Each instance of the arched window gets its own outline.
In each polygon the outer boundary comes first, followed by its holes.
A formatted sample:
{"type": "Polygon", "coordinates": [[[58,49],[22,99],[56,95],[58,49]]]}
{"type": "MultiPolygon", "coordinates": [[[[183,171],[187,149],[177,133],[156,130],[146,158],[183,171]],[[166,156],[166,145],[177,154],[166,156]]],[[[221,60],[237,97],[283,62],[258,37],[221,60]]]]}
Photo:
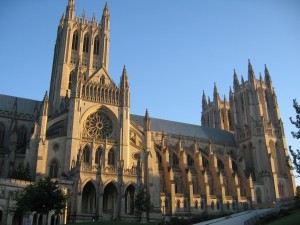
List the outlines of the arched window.
{"type": "Polygon", "coordinates": [[[53,160],[52,161],[50,165],[49,174],[50,179],[51,178],[57,178],[58,176],[58,164],[56,160],[55,159],[53,160]]]}
{"type": "Polygon", "coordinates": [[[23,126],[21,126],[18,130],[17,144],[17,148],[20,149],[22,149],[26,147],[27,131],[25,127],[23,126]]]}
{"type": "Polygon", "coordinates": [[[193,157],[188,154],[187,157],[187,163],[189,167],[193,167],[194,165],[194,159],[192,158],[193,157]]]}
{"type": "Polygon", "coordinates": [[[204,201],[202,199],[201,204],[201,209],[204,209],[204,201]]]}
{"type": "Polygon", "coordinates": [[[176,207],[179,209],[180,209],[180,200],[178,198],[176,207]]]}
{"type": "Polygon", "coordinates": [[[228,109],[228,117],[229,127],[231,127],[232,126],[231,115],[230,111],[228,109]]]}
{"type": "Polygon", "coordinates": [[[173,166],[178,166],[179,164],[179,160],[176,154],[174,153],[172,153],[172,160],[173,166]]]}
{"type": "Polygon", "coordinates": [[[162,158],[159,152],[156,152],[157,157],[159,165],[162,165],[162,158]]]}
{"type": "Polygon", "coordinates": [[[105,78],[103,74],[100,78],[100,84],[103,85],[105,84],[105,78]]]}
{"type": "Polygon", "coordinates": [[[218,169],[220,170],[224,170],[224,164],[223,163],[219,158],[217,163],[218,165],[218,169]]]}
{"type": "Polygon", "coordinates": [[[284,187],[282,183],[278,183],[278,185],[279,197],[284,197],[284,187]]]}
{"type": "Polygon", "coordinates": [[[209,169],[209,163],[207,159],[203,157],[202,158],[202,163],[204,168],[209,169]]]}
{"type": "Polygon", "coordinates": [[[95,55],[99,55],[99,39],[98,35],[97,35],[94,40],[94,53],[95,55]]]}
{"type": "Polygon", "coordinates": [[[233,160],[232,163],[232,168],[235,173],[238,171],[237,166],[237,165],[233,160]]]}
{"type": "Polygon", "coordinates": [[[5,127],[3,123],[0,123],[0,146],[3,146],[4,144],[5,131],[5,127]]]}
{"type": "Polygon", "coordinates": [[[78,48],[78,33],[76,30],[73,35],[72,48],[72,50],[77,50],[78,48]]]}
{"type": "Polygon", "coordinates": [[[84,39],[83,48],[83,52],[88,53],[89,47],[89,35],[87,34],[85,34],[84,39]]]}
{"type": "Polygon", "coordinates": [[[220,204],[218,200],[217,202],[217,210],[221,209],[220,208],[220,204]]]}
{"type": "Polygon", "coordinates": [[[214,210],[214,201],[212,201],[211,204],[211,209],[214,210]]]}
{"type": "Polygon", "coordinates": [[[102,148],[99,147],[96,151],[95,156],[95,163],[98,164],[100,163],[101,159],[102,152],[102,148]]]}
{"type": "Polygon", "coordinates": [[[262,199],[261,192],[260,188],[257,188],[256,191],[256,202],[258,203],[262,203],[262,199]]]}
{"type": "Polygon", "coordinates": [[[198,209],[198,201],[196,199],[195,204],[195,209],[198,209]]]}
{"type": "Polygon", "coordinates": [[[108,165],[115,165],[115,153],[113,149],[111,149],[108,154],[108,165]]]}
{"type": "Polygon", "coordinates": [[[84,149],[83,154],[83,162],[85,163],[89,163],[90,161],[90,151],[88,146],[87,145],[84,149]]]}
{"type": "Polygon", "coordinates": [[[73,73],[73,71],[72,71],[69,76],[68,89],[71,89],[72,85],[73,73]]]}
{"type": "Polygon", "coordinates": [[[242,111],[246,110],[245,109],[244,102],[244,96],[242,95],[241,94],[240,99],[242,111]]]}

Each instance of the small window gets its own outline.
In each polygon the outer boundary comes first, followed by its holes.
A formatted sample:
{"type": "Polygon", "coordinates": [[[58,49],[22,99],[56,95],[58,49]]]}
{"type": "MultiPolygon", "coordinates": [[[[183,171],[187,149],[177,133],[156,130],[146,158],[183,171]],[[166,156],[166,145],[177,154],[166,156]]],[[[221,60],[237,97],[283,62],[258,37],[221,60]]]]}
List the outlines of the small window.
{"type": "Polygon", "coordinates": [[[78,33],[76,30],[73,35],[72,48],[72,50],[77,50],[78,48],[78,33]]]}
{"type": "Polygon", "coordinates": [[[198,209],[198,201],[196,199],[195,204],[195,209],[198,209]]]}
{"type": "Polygon", "coordinates": [[[95,38],[94,43],[94,53],[95,55],[99,55],[99,39],[98,34],[95,38]]]}
{"type": "Polygon", "coordinates": [[[58,164],[56,160],[53,160],[50,165],[49,176],[51,178],[57,178],[58,176],[58,164]]]}
{"type": "Polygon", "coordinates": [[[102,149],[100,148],[98,148],[95,155],[95,163],[98,164],[100,163],[101,159],[102,149]]]}
{"type": "Polygon", "coordinates": [[[100,78],[100,84],[103,85],[105,84],[105,78],[103,74],[100,78]]]}
{"type": "Polygon", "coordinates": [[[211,204],[211,209],[214,210],[214,201],[212,201],[211,204]]]}
{"type": "Polygon", "coordinates": [[[115,165],[115,154],[113,149],[111,149],[108,154],[108,165],[115,165]]]}
{"type": "Polygon", "coordinates": [[[84,38],[83,51],[83,52],[88,53],[89,47],[89,38],[88,34],[85,34],[84,38]]]}
{"type": "Polygon", "coordinates": [[[19,149],[23,148],[22,149],[26,147],[27,131],[25,127],[23,126],[21,126],[18,130],[17,144],[17,148],[19,149]]]}
{"type": "Polygon", "coordinates": [[[68,89],[71,89],[72,85],[72,81],[73,77],[72,79],[73,73],[73,71],[72,71],[69,76],[68,89]]]}
{"type": "Polygon", "coordinates": [[[194,165],[194,159],[192,158],[193,157],[188,154],[187,157],[187,163],[189,167],[193,167],[194,165]]]}
{"type": "Polygon", "coordinates": [[[89,163],[90,161],[90,151],[88,147],[86,146],[83,152],[83,162],[85,163],[89,163]]]}

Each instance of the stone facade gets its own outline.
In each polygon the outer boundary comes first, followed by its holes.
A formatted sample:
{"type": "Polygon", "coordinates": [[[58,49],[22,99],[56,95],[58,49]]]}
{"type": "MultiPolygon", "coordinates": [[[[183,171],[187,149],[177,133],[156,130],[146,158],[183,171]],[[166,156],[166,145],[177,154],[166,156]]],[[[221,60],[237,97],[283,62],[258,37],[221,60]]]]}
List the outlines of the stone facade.
{"type": "MultiPolygon", "coordinates": [[[[69,0],[65,15],[61,18],[57,33],[49,95],[46,93],[42,101],[38,101],[8,96],[0,95],[0,201],[0,221],[4,224],[18,224],[20,219],[19,215],[11,215],[7,213],[8,206],[12,205],[15,191],[28,183],[11,178],[21,162],[30,168],[31,182],[42,176],[48,176],[58,180],[68,196],[68,207],[65,215],[57,217],[51,214],[48,222],[57,223],[99,220],[137,220],[134,210],[134,200],[136,191],[140,188],[146,189],[151,195],[151,200],[154,206],[153,211],[148,215],[151,220],[158,220],[174,216],[187,217],[198,215],[204,212],[213,213],[235,212],[251,208],[256,205],[272,204],[283,199],[293,197],[295,193],[294,177],[290,167],[283,128],[276,99],[269,72],[265,68],[265,79],[256,80],[250,61],[248,65],[248,81],[239,82],[234,71],[234,91],[230,90],[228,103],[225,97],[221,101],[216,85],[212,103],[203,92],[202,111],[202,126],[193,125],[151,118],[147,110],[144,116],[130,114],[130,89],[125,65],[118,86],[109,75],[110,17],[108,5],[105,5],[101,21],[97,22],[93,16],[91,20],[86,19],[84,14],[80,17],[75,17],[75,0],[69,0]]],[[[33,214],[29,218],[33,224],[45,223],[45,216],[33,214]]]]}

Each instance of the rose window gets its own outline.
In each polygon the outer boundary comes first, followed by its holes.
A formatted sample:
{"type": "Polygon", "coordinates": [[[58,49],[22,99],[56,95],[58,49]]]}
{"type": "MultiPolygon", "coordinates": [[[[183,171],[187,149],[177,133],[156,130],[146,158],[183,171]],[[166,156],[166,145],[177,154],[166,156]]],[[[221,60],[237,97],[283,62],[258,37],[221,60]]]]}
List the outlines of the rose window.
{"type": "Polygon", "coordinates": [[[90,137],[98,139],[104,139],[111,136],[113,132],[113,124],[111,120],[107,115],[102,112],[98,111],[98,112],[92,114],[87,117],[85,124],[85,128],[86,134],[90,137]]]}

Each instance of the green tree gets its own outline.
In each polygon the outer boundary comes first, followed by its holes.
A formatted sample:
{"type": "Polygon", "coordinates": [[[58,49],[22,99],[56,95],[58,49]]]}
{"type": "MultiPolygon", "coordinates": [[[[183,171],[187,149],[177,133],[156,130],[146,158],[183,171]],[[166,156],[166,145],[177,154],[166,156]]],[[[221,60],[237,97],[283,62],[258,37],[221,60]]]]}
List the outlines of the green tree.
{"type": "MultiPolygon", "coordinates": [[[[296,132],[291,132],[293,137],[297,139],[299,139],[300,137],[300,107],[297,102],[295,98],[293,101],[293,106],[296,112],[296,120],[293,120],[291,116],[290,119],[290,120],[293,125],[295,125],[295,127],[299,130],[296,132]]],[[[291,146],[289,146],[289,150],[292,156],[292,160],[294,167],[293,167],[298,174],[300,174],[300,152],[298,148],[296,151],[293,150],[291,146]]]]}
{"type": "Polygon", "coordinates": [[[37,182],[29,184],[21,190],[17,192],[15,200],[16,202],[14,206],[9,210],[13,213],[16,213],[20,215],[24,215],[29,212],[36,212],[42,214],[46,214],[48,222],[48,215],[50,211],[54,210],[56,214],[62,214],[66,206],[66,197],[61,188],[57,185],[57,181],[54,181],[49,178],[40,178],[37,182]]]}
{"type": "Polygon", "coordinates": [[[22,180],[29,181],[31,180],[30,171],[30,167],[28,162],[27,161],[26,166],[24,162],[25,161],[21,161],[18,166],[16,170],[12,170],[14,171],[12,172],[10,178],[22,180]]]}
{"type": "Polygon", "coordinates": [[[135,212],[139,217],[140,221],[143,213],[149,214],[152,210],[153,209],[153,205],[151,202],[151,198],[150,194],[144,190],[146,189],[140,188],[137,193],[136,195],[135,202],[134,207],[135,205],[135,212]]]}

